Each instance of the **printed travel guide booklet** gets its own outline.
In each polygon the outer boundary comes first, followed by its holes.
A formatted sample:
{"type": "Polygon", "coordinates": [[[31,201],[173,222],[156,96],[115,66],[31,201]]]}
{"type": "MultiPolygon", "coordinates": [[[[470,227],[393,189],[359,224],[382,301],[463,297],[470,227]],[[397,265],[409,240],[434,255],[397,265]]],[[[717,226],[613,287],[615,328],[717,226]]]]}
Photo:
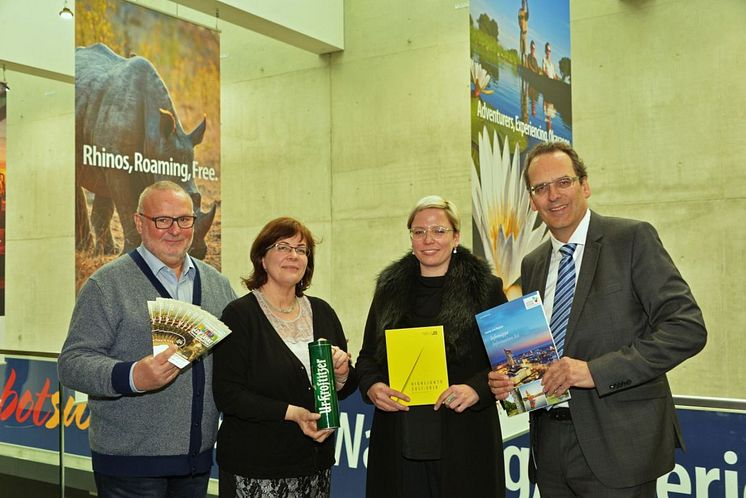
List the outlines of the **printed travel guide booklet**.
{"type": "Polygon", "coordinates": [[[543,308],[540,295],[537,291],[485,311],[475,316],[493,369],[506,374],[513,380],[515,387],[507,399],[500,402],[509,416],[511,416],[556,404],[568,400],[570,396],[569,391],[561,396],[544,394],[541,379],[549,365],[558,359],[556,348],[543,308]]]}
{"type": "Polygon", "coordinates": [[[410,397],[410,402],[400,401],[401,403],[409,406],[434,404],[441,393],[449,387],[446,359],[443,326],[431,326],[427,327],[396,329],[385,330],[388,364],[389,384],[392,389],[402,392],[410,397]]]}
{"type": "Polygon", "coordinates": [[[212,314],[193,304],[177,300],[165,298],[158,298],[154,301],[147,301],[152,328],[153,348],[154,355],[158,354],[172,344],[177,346],[177,350],[168,361],[182,369],[197,358],[205,353],[231,332],[227,326],[212,314]]]}

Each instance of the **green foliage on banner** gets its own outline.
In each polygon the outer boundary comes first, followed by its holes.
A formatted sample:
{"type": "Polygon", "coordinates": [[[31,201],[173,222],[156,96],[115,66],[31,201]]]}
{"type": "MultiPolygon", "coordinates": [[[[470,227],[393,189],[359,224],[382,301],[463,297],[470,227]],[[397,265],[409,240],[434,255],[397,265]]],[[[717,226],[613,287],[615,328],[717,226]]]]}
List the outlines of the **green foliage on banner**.
{"type": "Polygon", "coordinates": [[[501,46],[497,39],[485,33],[481,30],[472,28],[470,32],[472,52],[477,52],[480,56],[480,61],[483,65],[488,64],[496,65],[500,59],[514,65],[519,65],[520,59],[516,48],[506,49],[501,46]]]}
{"type": "Polygon", "coordinates": [[[495,39],[496,42],[499,37],[499,28],[497,22],[493,19],[489,17],[486,13],[482,13],[477,20],[478,28],[481,31],[495,39]]]}

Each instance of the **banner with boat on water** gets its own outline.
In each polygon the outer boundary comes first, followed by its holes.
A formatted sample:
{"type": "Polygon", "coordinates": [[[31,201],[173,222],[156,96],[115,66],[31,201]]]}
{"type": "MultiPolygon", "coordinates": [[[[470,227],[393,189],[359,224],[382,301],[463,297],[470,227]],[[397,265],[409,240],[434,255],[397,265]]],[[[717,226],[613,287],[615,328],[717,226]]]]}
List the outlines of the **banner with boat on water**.
{"type": "Polygon", "coordinates": [[[520,284],[520,265],[522,258],[548,237],[547,230],[530,206],[530,199],[521,175],[525,155],[535,143],[550,141],[572,142],[571,68],[569,0],[471,0],[470,5],[471,173],[474,250],[491,264],[496,275],[502,278],[507,296],[512,299],[522,295],[520,284]]]}

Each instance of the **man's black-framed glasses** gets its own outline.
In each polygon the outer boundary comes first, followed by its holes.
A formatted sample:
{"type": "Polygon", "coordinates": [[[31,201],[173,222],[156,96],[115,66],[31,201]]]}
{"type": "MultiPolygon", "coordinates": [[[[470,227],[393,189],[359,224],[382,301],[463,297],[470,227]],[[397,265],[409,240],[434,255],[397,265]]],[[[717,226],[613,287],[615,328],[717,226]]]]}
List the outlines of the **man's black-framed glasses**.
{"type": "Polygon", "coordinates": [[[161,216],[151,217],[139,212],[138,215],[152,221],[157,229],[165,230],[171,228],[175,221],[180,229],[188,229],[193,227],[197,216],[187,215],[177,217],[161,216]]]}

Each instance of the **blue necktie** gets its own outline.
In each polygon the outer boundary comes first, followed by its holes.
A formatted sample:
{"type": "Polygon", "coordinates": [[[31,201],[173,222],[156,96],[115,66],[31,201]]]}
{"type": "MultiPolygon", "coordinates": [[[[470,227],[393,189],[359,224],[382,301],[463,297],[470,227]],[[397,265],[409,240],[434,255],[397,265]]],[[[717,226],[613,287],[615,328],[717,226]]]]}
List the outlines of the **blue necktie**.
{"type": "Polygon", "coordinates": [[[565,244],[559,249],[562,256],[559,266],[557,282],[555,290],[553,309],[550,323],[550,327],[556,346],[558,357],[562,357],[564,350],[564,344],[575,288],[575,264],[573,258],[573,254],[577,244],[565,244]]]}

